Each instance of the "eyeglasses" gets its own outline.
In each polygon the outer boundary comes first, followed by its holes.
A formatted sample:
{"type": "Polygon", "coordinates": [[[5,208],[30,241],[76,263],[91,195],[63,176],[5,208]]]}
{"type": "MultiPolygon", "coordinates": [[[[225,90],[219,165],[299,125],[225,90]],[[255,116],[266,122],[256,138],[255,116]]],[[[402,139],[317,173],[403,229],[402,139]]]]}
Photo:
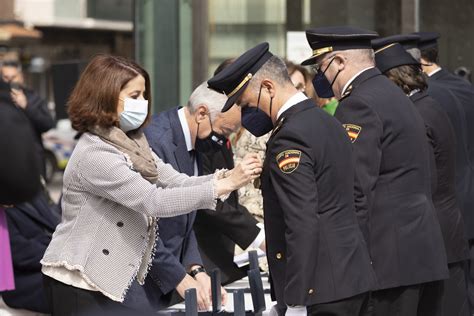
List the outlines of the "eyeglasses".
{"type": "Polygon", "coordinates": [[[337,55],[331,55],[333,56],[329,56],[320,61],[320,63],[314,64],[312,67],[312,68],[316,75],[317,74],[321,72],[321,68],[324,63],[329,60],[336,56],[337,55]]]}

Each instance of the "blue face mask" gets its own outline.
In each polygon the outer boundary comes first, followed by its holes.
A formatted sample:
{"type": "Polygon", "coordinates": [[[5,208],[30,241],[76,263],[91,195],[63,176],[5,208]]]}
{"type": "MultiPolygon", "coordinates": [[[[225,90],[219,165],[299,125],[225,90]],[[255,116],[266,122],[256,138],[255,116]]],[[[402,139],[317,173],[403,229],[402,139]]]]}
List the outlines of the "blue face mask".
{"type": "Polygon", "coordinates": [[[315,76],[312,81],[312,83],[317,94],[319,98],[330,98],[334,97],[334,93],[332,89],[332,87],[340,72],[340,69],[330,84],[328,80],[325,75],[326,72],[335,58],[333,58],[328,65],[324,71],[325,72],[318,71],[318,72],[315,76]]]}
{"type": "MultiPolygon", "coordinates": [[[[263,111],[259,109],[259,103],[262,87],[261,85],[260,89],[257,102],[257,107],[253,107],[247,106],[242,108],[241,115],[241,122],[242,126],[246,129],[253,135],[257,137],[263,136],[269,132],[273,129],[273,123],[270,117],[263,111]]],[[[271,96],[270,103],[270,114],[272,109],[272,102],[273,98],[271,96]]]]}
{"type": "Polygon", "coordinates": [[[126,132],[139,128],[144,122],[147,116],[148,112],[148,100],[138,100],[129,98],[125,98],[124,103],[124,111],[120,115],[120,129],[126,132]]]}

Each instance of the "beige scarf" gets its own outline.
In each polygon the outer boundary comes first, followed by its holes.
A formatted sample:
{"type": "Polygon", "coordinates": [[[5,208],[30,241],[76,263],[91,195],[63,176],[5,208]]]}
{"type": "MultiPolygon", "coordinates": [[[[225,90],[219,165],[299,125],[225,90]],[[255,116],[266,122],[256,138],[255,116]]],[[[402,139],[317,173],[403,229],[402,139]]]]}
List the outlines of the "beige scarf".
{"type": "Polygon", "coordinates": [[[129,157],[133,165],[131,166],[135,171],[139,172],[143,178],[154,184],[157,182],[158,178],[157,168],[148,143],[142,130],[131,132],[127,135],[119,127],[113,127],[106,129],[97,126],[89,129],[90,132],[100,137],[105,142],[115,147],[129,157]]]}

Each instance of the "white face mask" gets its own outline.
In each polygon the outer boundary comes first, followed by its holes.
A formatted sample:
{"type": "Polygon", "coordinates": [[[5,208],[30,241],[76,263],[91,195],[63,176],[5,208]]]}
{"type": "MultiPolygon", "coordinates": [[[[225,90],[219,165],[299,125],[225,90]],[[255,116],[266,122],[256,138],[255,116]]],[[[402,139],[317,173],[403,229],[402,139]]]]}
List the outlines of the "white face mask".
{"type": "Polygon", "coordinates": [[[120,115],[120,128],[125,132],[139,128],[142,125],[146,118],[148,113],[148,100],[141,100],[128,98],[124,98],[124,111],[120,115]]]}

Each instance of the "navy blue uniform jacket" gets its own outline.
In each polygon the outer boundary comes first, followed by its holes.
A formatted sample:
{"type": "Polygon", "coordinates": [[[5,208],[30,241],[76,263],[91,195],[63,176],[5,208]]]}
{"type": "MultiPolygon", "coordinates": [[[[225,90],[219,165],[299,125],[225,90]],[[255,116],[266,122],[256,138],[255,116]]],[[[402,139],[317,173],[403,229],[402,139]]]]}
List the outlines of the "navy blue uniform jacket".
{"type": "Polygon", "coordinates": [[[430,150],[423,121],[413,104],[401,89],[380,73],[379,69],[373,68],[360,73],[348,87],[349,92],[342,99],[334,115],[345,127],[352,142],[355,158],[356,182],[355,191],[357,199],[356,206],[360,212],[367,211],[369,249],[378,283],[378,289],[384,289],[423,283],[448,278],[446,254],[441,230],[433,204],[431,194],[430,150]]]}
{"type": "Polygon", "coordinates": [[[264,215],[267,251],[273,297],[281,305],[302,305],[306,306],[345,299],[372,290],[375,284],[374,275],[370,262],[369,253],[357,220],[354,203],[353,189],[354,185],[354,163],[351,145],[344,130],[336,120],[318,107],[310,100],[306,100],[291,107],[281,115],[267,144],[267,149],[261,179],[264,207],[264,215]]]}

